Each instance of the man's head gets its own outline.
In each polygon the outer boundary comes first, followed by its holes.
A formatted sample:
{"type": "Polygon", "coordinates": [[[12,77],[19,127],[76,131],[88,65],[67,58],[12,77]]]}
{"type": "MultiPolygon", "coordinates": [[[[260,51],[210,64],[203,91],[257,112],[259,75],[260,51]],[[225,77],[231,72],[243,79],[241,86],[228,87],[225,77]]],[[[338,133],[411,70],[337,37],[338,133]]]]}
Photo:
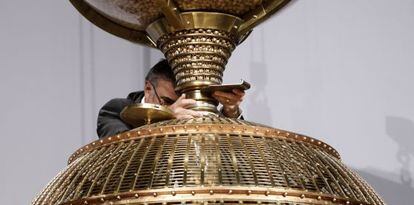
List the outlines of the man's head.
{"type": "Polygon", "coordinates": [[[173,103],[177,100],[178,96],[175,92],[175,77],[173,72],[167,61],[168,60],[163,59],[151,68],[147,75],[145,79],[144,94],[145,92],[145,102],[148,103],[167,105],[169,105],[173,103]]]}

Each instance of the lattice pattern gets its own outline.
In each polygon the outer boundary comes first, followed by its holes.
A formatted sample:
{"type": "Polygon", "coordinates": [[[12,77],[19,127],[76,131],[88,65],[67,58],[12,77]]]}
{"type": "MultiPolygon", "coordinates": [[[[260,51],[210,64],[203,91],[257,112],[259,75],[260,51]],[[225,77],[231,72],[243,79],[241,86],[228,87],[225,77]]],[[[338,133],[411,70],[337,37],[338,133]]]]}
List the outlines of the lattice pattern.
{"type": "MultiPolygon", "coordinates": [[[[298,140],[284,138],[276,135],[260,136],[239,133],[235,131],[226,133],[210,132],[199,133],[190,131],[184,134],[155,134],[144,137],[132,137],[126,140],[121,140],[87,151],[69,164],[68,168],[56,177],[39,196],[33,204],[52,204],[68,202],[76,204],[80,199],[99,198],[106,200],[104,196],[120,196],[126,193],[136,193],[140,191],[157,190],[173,190],[177,191],[204,188],[218,189],[235,187],[246,191],[265,188],[269,190],[286,190],[289,194],[293,191],[303,194],[292,201],[287,200],[263,201],[272,204],[307,204],[306,195],[322,196],[319,201],[335,200],[347,200],[349,204],[384,204],[371,188],[353,172],[344,166],[338,158],[326,152],[326,149],[298,140]]],[[[144,129],[165,127],[177,124],[193,125],[201,122],[220,123],[227,125],[237,124],[249,127],[252,123],[240,120],[213,117],[202,120],[177,120],[162,122],[139,128],[130,132],[137,132],[144,129]]],[[[217,199],[217,203],[232,205],[233,201],[221,201],[217,199]]],[[[252,203],[247,200],[242,203],[252,203]]]]}

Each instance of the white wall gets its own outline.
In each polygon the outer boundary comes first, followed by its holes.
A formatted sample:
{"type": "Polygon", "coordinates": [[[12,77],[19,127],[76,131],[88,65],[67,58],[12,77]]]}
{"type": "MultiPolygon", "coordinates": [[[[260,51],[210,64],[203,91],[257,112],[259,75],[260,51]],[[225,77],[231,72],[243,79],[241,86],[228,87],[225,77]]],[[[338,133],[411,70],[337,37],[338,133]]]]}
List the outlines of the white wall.
{"type": "Polygon", "coordinates": [[[151,63],[146,57],[149,50],[114,37],[93,26],[81,17],[68,1],[42,0],[44,1],[0,1],[0,105],[1,109],[0,120],[1,139],[0,148],[0,196],[2,203],[15,205],[28,204],[53,176],[66,165],[67,158],[78,147],[97,138],[95,133],[97,112],[102,105],[110,99],[116,97],[125,97],[129,92],[143,87],[143,62],[151,63]]]}
{"type": "Polygon", "coordinates": [[[301,133],[320,139],[332,145],[340,152],[345,163],[356,170],[370,182],[389,204],[411,205],[414,192],[412,180],[414,175],[414,0],[389,1],[385,0],[355,1],[324,0],[302,1],[296,3],[255,30],[247,41],[234,52],[225,75],[225,82],[237,82],[241,77],[252,83],[253,87],[247,94],[245,105],[245,116],[250,120],[301,133]]]}
{"type": "MultiPolygon", "coordinates": [[[[243,106],[244,114],[248,120],[262,123],[312,136],[333,145],[341,154],[346,164],[359,171],[384,197],[389,204],[409,205],[414,192],[412,181],[414,169],[412,161],[414,154],[414,80],[414,0],[399,0],[398,4],[387,0],[344,1],[334,0],[298,1],[255,30],[248,40],[236,49],[225,73],[225,83],[238,82],[242,77],[254,86],[248,93],[243,106]]],[[[0,117],[0,197],[4,204],[27,204],[59,170],[64,167],[68,156],[78,147],[96,138],[95,123],[97,112],[102,105],[111,98],[125,96],[131,91],[142,88],[142,79],[146,69],[159,59],[159,52],[138,46],[105,33],[80,17],[75,9],[66,1],[41,0],[37,1],[0,1],[0,8],[0,117]]]]}

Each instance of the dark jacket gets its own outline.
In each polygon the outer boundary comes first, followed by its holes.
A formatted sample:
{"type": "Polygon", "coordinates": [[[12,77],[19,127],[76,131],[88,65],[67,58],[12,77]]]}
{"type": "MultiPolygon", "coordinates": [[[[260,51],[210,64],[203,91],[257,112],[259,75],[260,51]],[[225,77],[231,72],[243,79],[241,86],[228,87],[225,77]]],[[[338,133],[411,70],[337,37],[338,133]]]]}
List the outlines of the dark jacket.
{"type": "Polygon", "coordinates": [[[129,94],[126,98],[119,98],[113,99],[106,103],[100,110],[98,115],[97,124],[97,133],[99,138],[103,138],[109,136],[115,135],[132,129],[132,127],[121,120],[120,115],[121,112],[125,107],[134,103],[140,103],[144,96],[144,91],[134,92],[129,94]]]}

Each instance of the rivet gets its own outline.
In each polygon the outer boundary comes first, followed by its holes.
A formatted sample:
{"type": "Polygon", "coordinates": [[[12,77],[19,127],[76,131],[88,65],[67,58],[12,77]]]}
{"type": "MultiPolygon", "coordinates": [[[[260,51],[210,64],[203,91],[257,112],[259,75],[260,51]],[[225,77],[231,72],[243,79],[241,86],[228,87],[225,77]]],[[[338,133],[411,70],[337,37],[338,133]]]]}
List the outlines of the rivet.
{"type": "Polygon", "coordinates": [[[121,136],[119,135],[117,135],[117,137],[119,140],[121,136]]]}
{"type": "Polygon", "coordinates": [[[234,192],[231,190],[229,190],[229,194],[232,194],[234,192]]]}
{"type": "Polygon", "coordinates": [[[284,194],[283,192],[283,197],[285,197],[289,194],[286,192],[284,194]]]}
{"type": "Polygon", "coordinates": [[[266,191],[265,194],[267,197],[270,193],[270,191],[266,191]]]}
{"type": "Polygon", "coordinates": [[[150,129],[148,129],[148,132],[151,133],[153,131],[150,129]]]}
{"type": "Polygon", "coordinates": [[[290,134],[291,133],[286,133],[286,136],[289,136],[290,134]]]}
{"type": "Polygon", "coordinates": [[[162,132],[163,132],[163,128],[160,128],[159,131],[162,132]]]}
{"type": "Polygon", "coordinates": [[[303,194],[299,197],[303,199],[304,197],[305,199],[305,195],[303,194]]]}
{"type": "Polygon", "coordinates": [[[134,196],[135,198],[139,198],[139,194],[135,194],[134,196]]]}
{"type": "Polygon", "coordinates": [[[88,145],[84,148],[88,149],[90,147],[88,145]]]}
{"type": "Polygon", "coordinates": [[[175,193],[177,192],[173,191],[170,193],[174,196],[177,194],[175,193]]]}
{"type": "Polygon", "coordinates": [[[122,198],[118,195],[116,198],[119,200],[122,198]]]}
{"type": "Polygon", "coordinates": [[[257,15],[253,15],[253,18],[257,19],[255,18],[259,17],[257,15]]]}
{"type": "Polygon", "coordinates": [[[100,201],[104,202],[106,200],[104,198],[100,198],[100,201]]]}
{"type": "Polygon", "coordinates": [[[314,139],[309,140],[313,143],[314,141],[314,139]]]}
{"type": "Polygon", "coordinates": [[[252,191],[250,190],[248,190],[247,193],[247,195],[250,195],[252,191]]]}
{"type": "Polygon", "coordinates": [[[92,145],[95,145],[97,143],[93,142],[92,145]]]}
{"type": "Polygon", "coordinates": [[[320,196],[318,196],[317,199],[320,200],[323,198],[320,196]]]}
{"type": "Polygon", "coordinates": [[[346,201],[346,204],[350,204],[350,201],[346,201]]]}
{"type": "Polygon", "coordinates": [[[88,204],[88,202],[86,201],[84,201],[84,204],[88,204]]]}
{"type": "Polygon", "coordinates": [[[332,201],[335,202],[338,200],[335,198],[334,197],[332,201]]]}
{"type": "Polygon", "coordinates": [[[109,137],[108,140],[111,141],[112,139],[112,137],[109,137]]]}
{"type": "Polygon", "coordinates": [[[141,133],[141,131],[137,131],[137,134],[140,135],[141,133]]]}
{"type": "Polygon", "coordinates": [[[213,192],[215,191],[211,190],[209,191],[210,195],[213,195],[215,193],[213,192]]]}
{"type": "Polygon", "coordinates": [[[154,191],[153,196],[156,197],[157,195],[156,191],[155,193],[154,191]]]}
{"type": "Polygon", "coordinates": [[[195,191],[191,191],[191,193],[194,197],[195,194],[195,191]]]}

